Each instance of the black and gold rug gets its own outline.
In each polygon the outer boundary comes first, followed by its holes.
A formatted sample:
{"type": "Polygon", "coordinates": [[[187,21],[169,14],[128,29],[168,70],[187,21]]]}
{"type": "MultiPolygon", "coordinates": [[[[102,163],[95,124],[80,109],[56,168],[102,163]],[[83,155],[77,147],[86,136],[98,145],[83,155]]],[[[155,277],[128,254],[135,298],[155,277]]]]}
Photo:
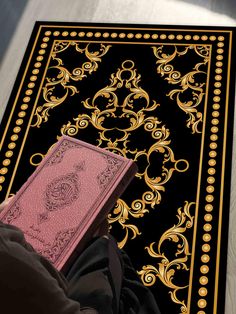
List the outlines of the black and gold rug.
{"type": "Polygon", "coordinates": [[[1,200],[19,189],[55,142],[63,134],[75,137],[135,160],[140,168],[138,173],[109,216],[111,232],[130,256],[144,284],[152,290],[163,313],[223,313],[225,287],[231,162],[232,130],[233,122],[235,62],[232,58],[234,46],[233,28],[152,26],[146,27],[141,25],[89,24],[38,22],[35,27],[1,125],[1,151],[0,186],[1,200]]]}

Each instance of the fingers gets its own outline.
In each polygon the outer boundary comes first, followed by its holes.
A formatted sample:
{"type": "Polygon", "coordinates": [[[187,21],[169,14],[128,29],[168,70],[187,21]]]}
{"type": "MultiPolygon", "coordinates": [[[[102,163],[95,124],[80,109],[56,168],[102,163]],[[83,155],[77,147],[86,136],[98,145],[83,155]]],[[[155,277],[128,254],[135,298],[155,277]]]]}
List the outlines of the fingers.
{"type": "Polygon", "coordinates": [[[7,206],[14,196],[15,195],[12,195],[10,196],[6,199],[0,204],[0,211],[1,211],[7,206]]]}

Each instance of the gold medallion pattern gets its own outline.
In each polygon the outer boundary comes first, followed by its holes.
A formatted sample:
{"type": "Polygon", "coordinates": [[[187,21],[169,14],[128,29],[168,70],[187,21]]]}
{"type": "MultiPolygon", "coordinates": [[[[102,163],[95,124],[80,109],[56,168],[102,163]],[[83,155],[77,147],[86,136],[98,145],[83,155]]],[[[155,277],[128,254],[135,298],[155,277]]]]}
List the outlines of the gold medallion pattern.
{"type": "Polygon", "coordinates": [[[165,191],[165,185],[171,178],[174,171],[183,172],[187,170],[189,166],[188,161],[184,159],[176,160],[173,151],[170,147],[170,131],[156,118],[158,117],[147,115],[155,110],[160,105],[155,101],[151,102],[148,94],[140,85],[141,75],[137,73],[133,60],[125,60],[117,71],[111,75],[110,79],[111,83],[97,92],[91,101],[89,98],[82,102],[85,108],[91,110],[91,114],[81,114],[74,118],[75,124],[70,122],[62,127],[61,133],[70,136],[74,136],[82,129],[88,127],[89,123],[99,132],[98,145],[111,151],[133,159],[139,164],[139,158],[144,157],[146,161],[146,167],[144,171],[136,174],[137,179],[143,179],[146,185],[149,189],[145,191],[139,199],[135,199],[129,206],[124,200],[119,199],[113,212],[108,216],[110,224],[118,222],[125,232],[123,239],[119,243],[120,248],[124,247],[129,237],[133,239],[141,233],[137,226],[133,224],[127,223],[130,217],[136,218],[140,218],[161,202],[161,193],[165,191]],[[155,143],[145,150],[129,149],[129,138],[132,132],[141,127],[150,134],[155,143]],[[163,158],[162,163],[162,173],[150,176],[149,171],[151,155],[155,153],[162,154],[163,158]],[[118,96],[119,90],[123,88],[126,89],[128,95],[121,101],[118,96]],[[110,120],[115,122],[109,124],[117,126],[108,128],[105,121],[110,120]],[[105,99],[105,104],[99,105],[99,99],[105,99]],[[119,119],[122,119],[123,127],[118,127],[119,123],[119,119]],[[112,130],[116,137],[112,140],[111,134],[112,130]],[[142,103],[136,103],[141,99],[142,103]],[[124,126],[124,120],[128,121],[124,126]],[[178,166],[181,162],[182,166],[178,166]],[[173,166],[166,166],[170,164],[173,166]]]}

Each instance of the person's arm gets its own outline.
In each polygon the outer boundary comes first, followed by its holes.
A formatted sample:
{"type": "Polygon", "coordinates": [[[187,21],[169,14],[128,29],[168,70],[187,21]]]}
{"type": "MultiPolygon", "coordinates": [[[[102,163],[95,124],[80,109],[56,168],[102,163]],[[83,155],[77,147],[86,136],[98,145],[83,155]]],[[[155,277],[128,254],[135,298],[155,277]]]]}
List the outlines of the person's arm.
{"type": "Polygon", "coordinates": [[[64,276],[53,267],[47,259],[39,255],[25,239],[23,232],[17,227],[0,222],[0,281],[1,309],[4,313],[13,314],[17,313],[32,314],[97,314],[97,311],[91,308],[82,308],[79,303],[67,297],[67,282],[64,276]]]}
{"type": "MultiPolygon", "coordinates": [[[[79,303],[69,299],[66,295],[62,288],[60,288],[56,279],[50,276],[46,269],[35,262],[31,267],[29,262],[25,262],[10,254],[6,254],[5,252],[0,252],[0,279],[1,308],[4,313],[13,314],[17,313],[32,314],[32,313],[37,314],[85,314],[87,310],[81,308],[79,303]]],[[[26,254],[26,258],[31,259],[31,257],[26,254]]],[[[91,310],[90,313],[97,313],[91,310]]],[[[19,251],[22,257],[22,252],[19,251]]]]}

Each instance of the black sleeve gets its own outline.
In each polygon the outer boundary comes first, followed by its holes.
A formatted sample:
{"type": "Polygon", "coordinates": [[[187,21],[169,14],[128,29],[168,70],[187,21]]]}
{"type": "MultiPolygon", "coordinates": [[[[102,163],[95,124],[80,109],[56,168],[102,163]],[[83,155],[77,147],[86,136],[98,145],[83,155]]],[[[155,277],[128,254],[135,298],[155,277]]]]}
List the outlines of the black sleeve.
{"type": "Polygon", "coordinates": [[[17,313],[32,314],[32,313],[37,314],[81,314],[86,313],[81,308],[79,303],[68,298],[64,292],[59,286],[55,278],[53,278],[45,271],[40,266],[38,271],[33,267],[31,267],[26,263],[10,255],[6,256],[2,251],[0,254],[0,279],[1,308],[4,313],[13,314],[17,313]]]}
{"type": "Polygon", "coordinates": [[[0,304],[1,312],[9,314],[21,313],[28,314],[87,314],[93,314],[97,313],[95,310],[87,308],[81,308],[80,303],[69,298],[66,294],[66,281],[62,280],[62,275],[47,260],[40,256],[26,243],[23,235],[20,229],[1,224],[0,233],[0,290],[1,300],[0,304]]]}

